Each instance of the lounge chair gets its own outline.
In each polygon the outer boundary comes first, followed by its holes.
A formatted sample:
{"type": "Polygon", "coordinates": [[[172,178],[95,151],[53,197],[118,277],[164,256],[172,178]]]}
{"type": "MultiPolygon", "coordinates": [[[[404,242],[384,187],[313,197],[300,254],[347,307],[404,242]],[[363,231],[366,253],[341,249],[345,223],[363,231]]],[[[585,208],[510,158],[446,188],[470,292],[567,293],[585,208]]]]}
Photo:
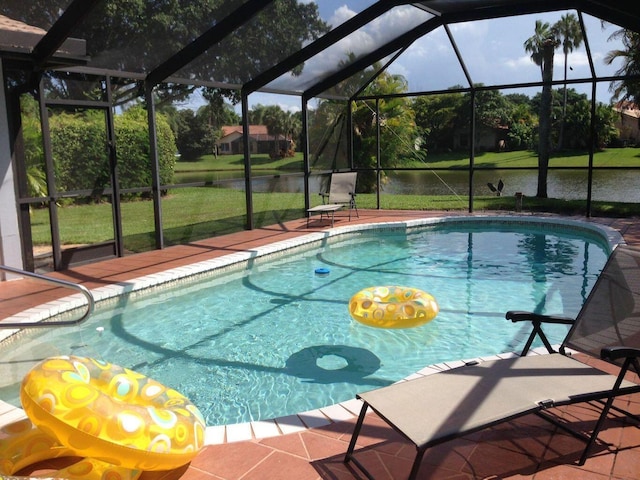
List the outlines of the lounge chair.
{"type": "Polygon", "coordinates": [[[351,220],[351,211],[355,210],[356,217],[359,217],[355,199],[356,195],[355,191],[356,187],[357,172],[336,172],[331,175],[329,188],[329,192],[320,192],[324,204],[308,209],[307,224],[308,225],[310,215],[314,213],[318,213],[322,216],[326,214],[331,217],[332,227],[335,212],[345,206],[349,207],[349,220],[351,220]]]}
{"type": "Polygon", "coordinates": [[[628,372],[640,373],[640,250],[621,245],[614,250],[576,319],[539,315],[527,312],[507,311],[506,318],[514,322],[529,321],[533,328],[521,355],[513,358],[481,362],[474,361],[460,367],[392,385],[357,395],[364,402],[345,457],[345,463],[352,461],[369,478],[373,478],[353,455],[368,407],[415,446],[417,453],[408,479],[416,479],[425,451],[430,447],[467,434],[529,414],[534,413],[585,440],[586,446],[579,461],[580,465],[584,464],[610,410],[615,410],[640,421],[637,417],[612,405],[615,397],[640,392],[640,385],[624,379],[628,372]],[[549,408],[591,401],[601,408],[600,416],[589,436],[572,430],[568,424],[545,412],[549,408]],[[572,324],[570,331],[557,352],[553,350],[541,327],[543,323],[572,324]],[[571,357],[578,352],[616,364],[618,375],[609,374],[571,357]],[[527,355],[535,337],[540,337],[550,354],[527,355]]]}

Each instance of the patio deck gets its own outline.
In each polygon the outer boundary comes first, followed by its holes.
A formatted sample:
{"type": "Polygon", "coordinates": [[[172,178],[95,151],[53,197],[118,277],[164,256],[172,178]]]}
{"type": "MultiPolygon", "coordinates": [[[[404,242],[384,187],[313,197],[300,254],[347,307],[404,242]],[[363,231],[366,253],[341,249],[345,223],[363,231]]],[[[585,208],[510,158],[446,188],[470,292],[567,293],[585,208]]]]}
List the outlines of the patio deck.
{"type": "MultiPolygon", "coordinates": [[[[606,443],[599,442],[584,466],[575,466],[584,444],[535,416],[529,416],[432,448],[425,456],[419,478],[462,480],[478,479],[583,480],[640,480],[640,428],[630,427],[621,419],[611,419],[599,437],[606,443]]],[[[340,421],[327,420],[324,425],[280,436],[207,446],[190,465],[168,472],[147,472],[142,475],[142,480],[204,480],[329,479],[336,480],[361,479],[363,475],[342,463],[356,417],[340,421]]],[[[312,221],[307,229],[306,218],[292,222],[127,257],[87,265],[51,275],[94,288],[139,277],[293,237],[326,228],[328,224],[312,221]]],[[[365,463],[378,480],[406,479],[415,452],[412,447],[373,414],[367,417],[356,455],[365,463]]],[[[68,295],[68,291],[21,280],[0,283],[0,319],[32,307],[68,295]]],[[[359,219],[352,218],[351,223],[387,222],[434,216],[451,216],[449,212],[361,211],[359,219]]],[[[640,244],[640,224],[634,219],[598,219],[588,220],[616,228],[629,244],[640,244]]],[[[565,407],[561,413],[588,429],[595,421],[594,411],[587,405],[565,407]]],[[[619,405],[640,415],[640,395],[616,400],[619,405]]],[[[347,218],[337,213],[335,220],[336,226],[347,224],[347,218]]],[[[41,471],[45,472],[54,464],[42,464],[41,471]]]]}

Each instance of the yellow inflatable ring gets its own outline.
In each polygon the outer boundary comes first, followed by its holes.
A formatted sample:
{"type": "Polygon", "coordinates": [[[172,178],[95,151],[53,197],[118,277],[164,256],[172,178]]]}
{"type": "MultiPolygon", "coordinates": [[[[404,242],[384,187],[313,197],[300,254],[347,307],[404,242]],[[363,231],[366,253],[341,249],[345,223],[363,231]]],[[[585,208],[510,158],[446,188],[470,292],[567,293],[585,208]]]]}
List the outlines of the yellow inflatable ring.
{"type": "MultiPolygon", "coordinates": [[[[3,426],[0,430],[0,478],[7,476],[14,478],[28,478],[26,477],[15,477],[16,473],[39,462],[65,457],[74,457],[74,452],[36,428],[27,417],[3,426]]],[[[128,469],[105,463],[97,459],[76,459],[69,465],[49,474],[48,478],[62,478],[72,480],[136,480],[143,472],[139,470],[128,469]]]]}
{"type": "Polygon", "coordinates": [[[415,327],[426,323],[434,319],[439,311],[439,307],[434,297],[424,291],[413,288],[398,286],[378,286],[361,290],[350,299],[349,310],[352,317],[359,322],[372,327],[394,329],[415,327]]]}
{"type": "Polygon", "coordinates": [[[23,408],[30,419],[42,432],[56,439],[79,456],[93,458],[124,468],[144,470],[170,470],[190,462],[202,447],[204,442],[205,423],[199,410],[183,395],[145,376],[122,367],[90,358],[71,356],[46,358],[27,373],[22,382],[20,396],[23,408]]]}

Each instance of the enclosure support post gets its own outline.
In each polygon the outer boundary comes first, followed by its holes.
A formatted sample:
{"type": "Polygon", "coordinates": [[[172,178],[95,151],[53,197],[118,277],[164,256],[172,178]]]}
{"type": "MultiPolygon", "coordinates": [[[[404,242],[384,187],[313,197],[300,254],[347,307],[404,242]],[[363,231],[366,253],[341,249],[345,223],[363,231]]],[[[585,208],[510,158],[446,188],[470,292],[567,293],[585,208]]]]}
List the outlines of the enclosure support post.
{"type": "Polygon", "coordinates": [[[304,190],[305,212],[307,212],[309,208],[311,208],[309,183],[311,170],[310,170],[308,124],[308,99],[303,95],[301,99],[302,141],[303,162],[304,178],[304,190]]]}
{"type": "Polygon", "coordinates": [[[376,192],[377,207],[378,211],[381,207],[380,204],[381,176],[382,178],[381,163],[381,146],[380,135],[381,131],[380,118],[380,102],[379,98],[376,98],[376,108],[375,112],[376,118],[376,179],[377,183],[376,192]]]}
{"type": "Polygon", "coordinates": [[[113,101],[111,83],[111,78],[107,75],[105,78],[108,103],[108,107],[106,111],[108,151],[112,189],[113,218],[115,239],[115,250],[116,256],[121,257],[124,255],[124,243],[122,225],[122,215],[120,191],[120,184],[118,175],[116,138],[114,122],[113,101]]]}
{"type": "MultiPolygon", "coordinates": [[[[597,84],[595,80],[596,74],[590,47],[584,23],[582,12],[578,11],[578,16],[588,60],[592,79],[591,102],[591,109],[589,143],[588,178],[587,192],[586,215],[587,218],[591,217],[592,201],[593,167],[593,159],[596,140],[596,102],[597,84]]],[[[565,83],[565,89],[567,88],[565,83]]]]}
{"type": "Polygon", "coordinates": [[[40,81],[38,88],[38,99],[39,105],[45,166],[45,171],[47,188],[52,250],[54,270],[58,270],[62,262],[58,213],[57,198],[57,191],[55,171],[53,160],[48,110],[46,106],[42,81],[40,81]]]}
{"type": "Polygon", "coordinates": [[[591,218],[592,198],[593,170],[593,161],[596,138],[596,83],[592,82],[591,104],[589,149],[588,170],[587,198],[586,207],[586,217],[591,218]]]}
{"type": "Polygon", "coordinates": [[[470,139],[469,143],[470,145],[469,168],[469,201],[468,205],[469,213],[473,213],[474,209],[473,203],[474,193],[474,183],[475,155],[475,115],[476,107],[475,103],[476,101],[476,91],[473,87],[470,93],[471,97],[470,108],[471,108],[470,115],[470,139]]]}
{"type": "Polygon", "coordinates": [[[346,113],[347,117],[346,119],[347,137],[347,148],[348,164],[351,170],[355,170],[357,167],[354,156],[354,137],[353,114],[353,106],[354,100],[349,98],[347,105],[346,113]]]}
{"type": "Polygon", "coordinates": [[[253,230],[254,226],[252,192],[251,171],[251,161],[249,135],[249,115],[248,94],[243,90],[241,94],[242,122],[243,130],[244,170],[245,174],[246,213],[247,215],[246,230],[253,230]]]}
{"type": "Polygon", "coordinates": [[[154,206],[154,216],[156,249],[164,249],[161,196],[159,169],[155,112],[155,103],[153,97],[153,90],[154,86],[147,80],[145,80],[145,99],[147,106],[147,114],[148,120],[150,157],[152,176],[152,194],[154,206]]]}

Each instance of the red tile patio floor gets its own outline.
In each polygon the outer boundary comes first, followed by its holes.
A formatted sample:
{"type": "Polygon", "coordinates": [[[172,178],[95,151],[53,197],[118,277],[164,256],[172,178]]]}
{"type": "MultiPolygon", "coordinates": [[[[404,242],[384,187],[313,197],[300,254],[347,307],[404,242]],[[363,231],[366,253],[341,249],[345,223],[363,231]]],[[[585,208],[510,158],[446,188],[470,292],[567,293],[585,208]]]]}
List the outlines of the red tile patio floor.
{"type": "MultiPolygon", "coordinates": [[[[640,480],[640,428],[624,419],[611,417],[585,466],[575,465],[585,444],[532,414],[432,448],[425,455],[418,478],[457,480],[483,479],[578,480],[640,480]]],[[[168,472],[146,472],[141,478],[145,480],[264,480],[271,479],[312,480],[316,479],[349,480],[364,478],[361,473],[342,462],[355,421],[342,421],[288,435],[208,446],[187,466],[168,472]]],[[[51,275],[83,284],[89,288],[130,280],[141,276],[282,240],[325,228],[313,218],[308,229],[305,219],[183,245],[83,266],[51,275]]],[[[378,480],[402,479],[407,477],[415,449],[372,413],[367,418],[355,454],[378,480]]],[[[0,319],[67,294],[51,287],[21,280],[0,283],[0,319]]],[[[386,222],[451,214],[439,212],[361,211],[359,219],[352,219],[351,223],[386,222]]],[[[555,409],[557,414],[588,431],[594,422],[594,411],[588,404],[555,409]]],[[[628,244],[640,244],[640,223],[635,219],[589,219],[619,230],[628,244]]],[[[640,415],[640,395],[617,399],[617,404],[640,415]]],[[[336,226],[344,225],[349,220],[337,214],[336,226]]]]}

